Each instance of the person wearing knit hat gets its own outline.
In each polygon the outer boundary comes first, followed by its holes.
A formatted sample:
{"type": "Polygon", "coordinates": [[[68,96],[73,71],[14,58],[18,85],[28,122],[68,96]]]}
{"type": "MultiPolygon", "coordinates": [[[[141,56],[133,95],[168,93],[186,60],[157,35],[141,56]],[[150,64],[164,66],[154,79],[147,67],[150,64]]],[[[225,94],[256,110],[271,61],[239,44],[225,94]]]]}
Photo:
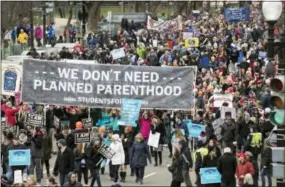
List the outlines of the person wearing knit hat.
{"type": "MultiPolygon", "coordinates": [[[[245,153],[242,152],[237,155],[239,163],[238,161],[237,171],[236,169],[236,175],[238,179],[238,184],[241,185],[243,184],[244,176],[249,173],[250,174],[253,176],[255,172],[253,164],[247,160],[247,157],[245,153]]],[[[258,172],[257,170],[256,172],[258,172]]]]}
{"type": "Polygon", "coordinates": [[[246,151],[245,153],[248,161],[251,162],[254,168],[255,172],[253,176],[252,176],[254,181],[254,185],[257,186],[258,186],[259,174],[260,173],[255,171],[259,171],[259,167],[257,162],[254,158],[253,160],[253,155],[250,151],[246,151]]]}

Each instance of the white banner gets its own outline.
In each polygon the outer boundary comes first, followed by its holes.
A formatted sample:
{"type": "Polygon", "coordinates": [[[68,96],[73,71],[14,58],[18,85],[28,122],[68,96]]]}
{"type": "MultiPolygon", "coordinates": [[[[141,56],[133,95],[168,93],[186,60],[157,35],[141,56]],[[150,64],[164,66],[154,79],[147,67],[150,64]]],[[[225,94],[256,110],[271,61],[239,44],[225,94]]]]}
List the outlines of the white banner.
{"type": "Polygon", "coordinates": [[[114,60],[125,57],[125,53],[124,48],[119,48],[121,49],[115,49],[111,51],[111,53],[113,60],[114,60]]]}
{"type": "Polygon", "coordinates": [[[222,107],[220,108],[221,112],[221,118],[224,119],[225,119],[225,114],[226,112],[230,112],[231,113],[231,117],[232,119],[236,119],[236,109],[232,107],[222,107]]]}
{"type": "Polygon", "coordinates": [[[14,93],[20,91],[20,87],[22,74],[22,65],[2,63],[2,94],[5,95],[14,96],[14,93]]]}
{"type": "Polygon", "coordinates": [[[227,104],[228,102],[228,107],[233,107],[233,102],[232,104],[233,98],[233,96],[229,94],[214,94],[214,107],[222,107],[222,104],[226,102],[227,104]]]}
{"type": "Polygon", "coordinates": [[[159,20],[157,21],[153,19],[149,16],[148,17],[147,24],[147,28],[148,30],[152,30],[161,31],[165,29],[172,31],[176,31],[181,30],[183,29],[182,22],[182,18],[181,16],[177,16],[177,18],[170,20],[165,21],[163,20],[159,20]]]}

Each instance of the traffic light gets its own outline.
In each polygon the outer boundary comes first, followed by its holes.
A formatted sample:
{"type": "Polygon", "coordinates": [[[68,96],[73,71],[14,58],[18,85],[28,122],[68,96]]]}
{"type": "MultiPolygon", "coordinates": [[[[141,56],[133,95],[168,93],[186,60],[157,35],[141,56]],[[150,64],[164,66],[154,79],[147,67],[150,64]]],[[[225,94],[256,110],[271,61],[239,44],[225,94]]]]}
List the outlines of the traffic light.
{"type": "Polygon", "coordinates": [[[278,75],[271,79],[270,86],[272,93],[271,91],[271,96],[270,103],[273,108],[273,110],[271,113],[269,118],[271,123],[274,125],[279,126],[284,126],[285,124],[285,112],[284,108],[285,104],[285,76],[281,75],[278,75]]]}

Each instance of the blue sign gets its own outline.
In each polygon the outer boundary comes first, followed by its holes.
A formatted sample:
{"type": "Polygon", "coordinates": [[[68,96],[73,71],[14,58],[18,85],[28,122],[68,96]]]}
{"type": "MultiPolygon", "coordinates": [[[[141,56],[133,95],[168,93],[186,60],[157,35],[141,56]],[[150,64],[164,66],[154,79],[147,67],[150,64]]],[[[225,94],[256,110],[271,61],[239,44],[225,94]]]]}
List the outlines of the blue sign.
{"type": "Polygon", "coordinates": [[[20,150],[9,150],[9,166],[19,166],[30,165],[31,154],[29,149],[20,149],[22,150],[18,149],[20,150]]]}
{"type": "Polygon", "coordinates": [[[267,52],[261,51],[259,51],[259,57],[258,55],[259,59],[266,58],[267,56],[267,52]]]}
{"type": "Polygon", "coordinates": [[[142,100],[132,99],[123,99],[121,108],[120,117],[121,117],[118,123],[118,125],[126,126],[130,126],[128,125],[135,127],[137,126],[136,121],[138,120],[141,107],[142,103],[142,100]]]}
{"type": "Polygon", "coordinates": [[[246,7],[234,7],[230,8],[224,8],[224,16],[228,23],[229,22],[245,22],[249,21],[250,17],[250,9],[246,7]]]}
{"type": "Polygon", "coordinates": [[[201,180],[201,184],[208,184],[221,183],[221,176],[219,172],[216,167],[212,167],[208,168],[201,168],[200,170],[201,180]]]}
{"type": "Polygon", "coordinates": [[[198,138],[203,130],[204,132],[205,130],[205,126],[200,124],[191,123],[187,123],[189,134],[189,136],[196,138],[198,138]]]}
{"type": "Polygon", "coordinates": [[[15,72],[10,71],[6,71],[4,74],[4,90],[15,91],[16,87],[17,77],[17,73],[15,72]]]}

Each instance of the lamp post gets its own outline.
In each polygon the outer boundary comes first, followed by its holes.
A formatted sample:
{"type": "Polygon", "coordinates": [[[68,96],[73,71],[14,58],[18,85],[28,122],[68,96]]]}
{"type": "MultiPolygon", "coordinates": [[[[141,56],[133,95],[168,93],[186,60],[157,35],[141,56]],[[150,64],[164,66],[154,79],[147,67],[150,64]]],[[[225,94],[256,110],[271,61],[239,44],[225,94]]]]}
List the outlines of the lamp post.
{"type": "MultiPolygon", "coordinates": [[[[285,92],[285,81],[284,70],[285,64],[284,60],[280,60],[278,65],[280,74],[275,77],[274,78],[275,70],[274,66],[272,62],[275,52],[274,47],[278,45],[274,43],[274,26],[277,21],[281,15],[282,11],[282,2],[279,0],[268,0],[263,2],[262,7],[263,14],[268,25],[267,53],[267,56],[269,61],[266,68],[266,72],[269,76],[273,76],[270,83],[271,95],[270,104],[273,109],[272,113],[270,115],[269,119],[272,124],[277,126],[277,131],[283,132],[280,134],[277,133],[277,149],[272,147],[272,176],[277,179],[277,187],[284,187],[285,174],[285,165],[284,156],[285,150],[284,146],[285,138],[281,135],[284,134],[285,124],[285,120],[284,116],[285,112],[285,106],[284,102],[285,92]],[[283,154],[280,154],[279,149],[284,150],[283,154]]],[[[278,46],[284,49],[284,39],[282,38],[278,46]]]]}

